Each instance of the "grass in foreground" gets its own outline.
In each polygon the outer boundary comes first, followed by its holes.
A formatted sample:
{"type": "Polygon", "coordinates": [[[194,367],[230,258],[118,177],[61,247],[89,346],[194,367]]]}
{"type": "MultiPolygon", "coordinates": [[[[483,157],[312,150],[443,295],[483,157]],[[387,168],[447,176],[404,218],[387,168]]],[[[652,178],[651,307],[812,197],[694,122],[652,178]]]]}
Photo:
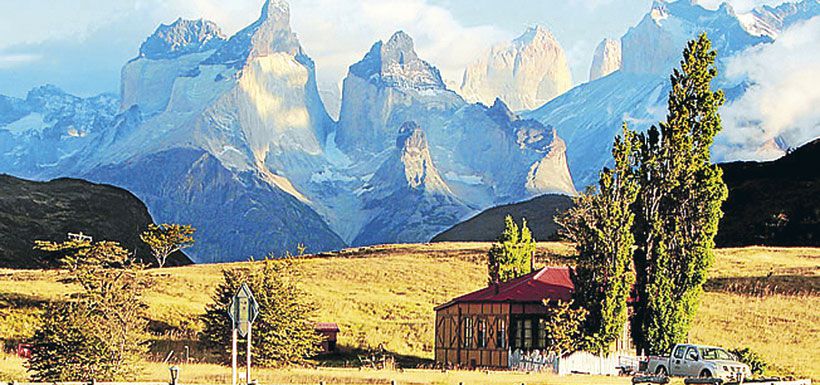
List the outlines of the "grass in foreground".
{"type": "MultiPolygon", "coordinates": [[[[449,384],[455,385],[460,383],[472,385],[513,384],[542,385],[623,385],[630,384],[630,379],[626,377],[582,376],[560,376],[548,374],[513,372],[453,371],[412,369],[400,371],[392,370],[362,370],[351,368],[307,368],[267,369],[253,368],[251,377],[263,384],[294,384],[315,385],[323,382],[329,385],[352,385],[389,384],[394,380],[398,385],[449,384]]],[[[231,384],[231,372],[229,367],[211,364],[180,364],[180,380],[181,384],[231,384]]],[[[0,363],[0,379],[17,378],[25,378],[26,374],[23,368],[23,361],[19,358],[5,356],[0,363]]],[[[145,381],[168,382],[169,376],[168,366],[160,363],[148,363],[140,380],[145,381]]],[[[244,368],[240,366],[240,379],[244,374],[244,368]]]]}
{"type": "MultiPolygon", "coordinates": [[[[486,270],[483,260],[489,243],[442,243],[427,245],[389,245],[348,250],[305,260],[306,288],[314,297],[320,321],[338,322],[342,330],[339,339],[340,346],[351,348],[382,345],[396,354],[432,359],[434,306],[485,285],[486,270]]],[[[760,353],[782,374],[794,373],[820,379],[820,364],[814,356],[820,349],[820,295],[815,288],[820,277],[820,248],[739,248],[718,250],[716,263],[691,334],[691,340],[730,348],[748,346],[760,353]]],[[[185,345],[191,346],[194,360],[202,357],[191,338],[200,327],[198,319],[221,277],[221,271],[232,264],[202,265],[154,270],[159,282],[147,297],[160,343],[155,344],[153,359],[162,359],[171,350],[175,350],[177,358],[185,345]]],[[[24,339],[33,333],[42,303],[57,300],[72,289],[57,282],[60,273],[56,271],[24,271],[0,270],[0,339],[24,339]]],[[[336,376],[358,376],[359,371],[346,371],[294,369],[289,371],[270,371],[270,381],[259,372],[263,382],[293,382],[277,378],[312,379],[330,373],[336,376]]],[[[547,259],[559,262],[572,251],[565,243],[539,243],[539,251],[547,259]]],[[[222,373],[226,368],[210,365],[197,366],[196,373],[222,373]]],[[[365,372],[361,375],[374,380],[353,383],[380,383],[381,372],[365,372]]],[[[22,380],[26,374],[0,369],[0,373],[22,380]]],[[[488,377],[512,384],[518,380],[493,374],[488,377]]],[[[167,380],[166,367],[155,369],[161,380],[167,380]]],[[[423,383],[451,382],[446,376],[423,383]]],[[[346,382],[326,380],[329,384],[346,382]]],[[[438,372],[428,371],[417,377],[438,372]]]]}

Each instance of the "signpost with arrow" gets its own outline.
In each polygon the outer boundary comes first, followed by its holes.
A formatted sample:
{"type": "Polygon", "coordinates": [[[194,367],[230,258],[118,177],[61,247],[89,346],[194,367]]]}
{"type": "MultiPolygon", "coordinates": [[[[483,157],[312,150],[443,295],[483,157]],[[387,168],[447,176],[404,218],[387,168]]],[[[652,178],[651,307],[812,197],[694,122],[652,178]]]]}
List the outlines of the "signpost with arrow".
{"type": "Polygon", "coordinates": [[[237,363],[237,345],[238,335],[247,339],[247,347],[246,358],[247,362],[246,373],[246,384],[251,384],[251,358],[252,336],[252,325],[259,313],[259,306],[247,284],[243,283],[232,299],[229,309],[229,315],[232,321],[232,384],[237,385],[238,380],[237,363]]]}

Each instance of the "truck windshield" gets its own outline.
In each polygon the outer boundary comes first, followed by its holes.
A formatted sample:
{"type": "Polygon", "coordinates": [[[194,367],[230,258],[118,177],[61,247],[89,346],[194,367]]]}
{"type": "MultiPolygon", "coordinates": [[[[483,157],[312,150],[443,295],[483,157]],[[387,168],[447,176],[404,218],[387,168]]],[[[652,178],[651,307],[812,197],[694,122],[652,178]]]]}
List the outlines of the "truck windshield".
{"type": "Polygon", "coordinates": [[[733,356],[724,350],[719,348],[700,348],[701,359],[706,360],[733,360],[734,358],[733,356]]]}

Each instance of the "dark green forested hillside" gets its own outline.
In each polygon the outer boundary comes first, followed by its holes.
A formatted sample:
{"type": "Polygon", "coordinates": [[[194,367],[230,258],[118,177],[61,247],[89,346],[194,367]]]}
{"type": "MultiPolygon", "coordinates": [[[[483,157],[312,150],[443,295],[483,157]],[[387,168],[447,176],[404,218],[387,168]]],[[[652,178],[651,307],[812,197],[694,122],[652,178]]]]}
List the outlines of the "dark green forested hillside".
{"type": "MultiPolygon", "coordinates": [[[[33,250],[34,240],[63,241],[69,232],[89,234],[96,240],[109,240],[118,241],[145,261],[153,260],[147,247],[139,238],[139,234],[153,221],[145,205],[137,198],[127,191],[113,186],[91,183],[83,180],[63,178],[45,182],[30,181],[6,175],[0,175],[0,268],[37,268],[50,266],[53,262],[45,254],[33,250]]],[[[179,252],[169,256],[168,265],[191,264],[190,258],[179,252]]]]}

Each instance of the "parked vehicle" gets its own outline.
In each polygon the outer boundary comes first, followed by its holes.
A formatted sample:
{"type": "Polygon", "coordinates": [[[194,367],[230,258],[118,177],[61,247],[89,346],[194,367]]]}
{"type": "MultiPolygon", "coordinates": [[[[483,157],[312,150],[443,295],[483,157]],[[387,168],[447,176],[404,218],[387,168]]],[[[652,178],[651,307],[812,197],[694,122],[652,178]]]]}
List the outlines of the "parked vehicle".
{"type": "Polygon", "coordinates": [[[750,370],[747,365],[737,361],[735,357],[722,348],[689,344],[677,344],[672,351],[672,355],[668,357],[649,356],[647,367],[648,372],[660,375],[691,377],[700,377],[721,378],[732,381],[739,381],[750,375],[750,370]]]}

